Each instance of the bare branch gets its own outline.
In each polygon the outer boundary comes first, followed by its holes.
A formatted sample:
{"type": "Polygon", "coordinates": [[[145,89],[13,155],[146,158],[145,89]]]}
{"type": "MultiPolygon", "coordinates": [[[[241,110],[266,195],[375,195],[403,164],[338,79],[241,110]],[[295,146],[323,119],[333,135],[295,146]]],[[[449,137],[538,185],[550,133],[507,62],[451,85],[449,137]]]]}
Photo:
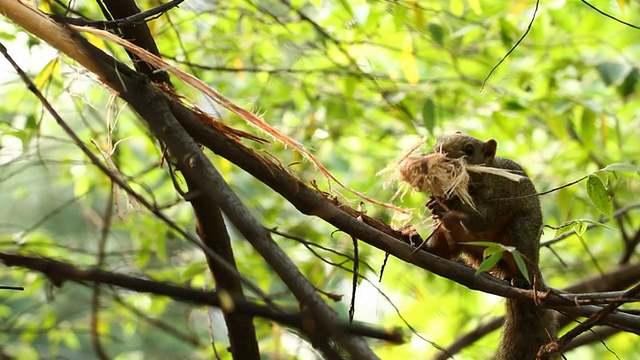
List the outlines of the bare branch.
{"type": "MultiPolygon", "coordinates": [[[[217,291],[207,291],[174,285],[168,283],[139,278],[93,268],[84,270],[64,262],[45,258],[19,255],[0,252],[0,260],[7,266],[17,266],[41,272],[45,275],[57,286],[61,286],[66,279],[84,285],[88,282],[94,282],[111,285],[142,293],[146,293],[170,297],[181,302],[212,306],[220,308],[224,311],[234,311],[271,320],[293,328],[303,330],[303,322],[304,318],[299,311],[291,309],[274,309],[270,307],[241,299],[231,292],[227,294],[233,302],[233,309],[223,306],[217,291]]],[[[346,322],[340,322],[339,327],[344,331],[352,334],[376,338],[394,343],[402,343],[402,334],[397,331],[385,331],[361,324],[350,325],[346,322]]]]}

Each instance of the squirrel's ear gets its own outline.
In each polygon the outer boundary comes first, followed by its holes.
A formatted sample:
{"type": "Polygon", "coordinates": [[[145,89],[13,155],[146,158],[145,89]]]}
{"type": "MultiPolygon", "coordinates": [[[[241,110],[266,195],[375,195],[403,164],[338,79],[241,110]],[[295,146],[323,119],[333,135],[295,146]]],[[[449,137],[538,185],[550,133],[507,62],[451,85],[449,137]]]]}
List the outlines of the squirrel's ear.
{"type": "Polygon", "coordinates": [[[485,141],[482,147],[482,152],[485,159],[492,159],[495,157],[497,145],[496,141],[492,139],[485,141]]]}

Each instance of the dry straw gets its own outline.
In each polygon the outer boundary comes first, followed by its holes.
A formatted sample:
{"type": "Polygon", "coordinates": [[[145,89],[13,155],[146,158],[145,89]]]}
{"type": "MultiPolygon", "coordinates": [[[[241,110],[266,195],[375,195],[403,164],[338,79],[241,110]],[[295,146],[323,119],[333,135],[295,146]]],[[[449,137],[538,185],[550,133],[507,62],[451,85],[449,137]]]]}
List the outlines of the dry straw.
{"type": "Polygon", "coordinates": [[[467,163],[465,157],[455,158],[449,158],[446,153],[439,151],[426,155],[411,155],[415,148],[396,162],[396,178],[416,190],[426,192],[440,199],[449,199],[457,196],[462,202],[474,207],[473,200],[469,192],[470,173],[481,173],[501,176],[513,181],[520,181],[524,176],[515,174],[507,170],[483,165],[472,165],[467,163]]]}

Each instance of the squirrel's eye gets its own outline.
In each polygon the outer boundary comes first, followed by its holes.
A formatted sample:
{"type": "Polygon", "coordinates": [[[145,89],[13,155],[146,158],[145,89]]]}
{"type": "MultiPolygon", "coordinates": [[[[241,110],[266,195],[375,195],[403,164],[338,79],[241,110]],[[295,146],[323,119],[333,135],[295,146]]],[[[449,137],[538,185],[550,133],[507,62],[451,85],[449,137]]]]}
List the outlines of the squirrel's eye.
{"type": "Polygon", "coordinates": [[[474,146],[471,144],[466,144],[463,150],[466,155],[469,156],[473,155],[474,153],[474,146]]]}

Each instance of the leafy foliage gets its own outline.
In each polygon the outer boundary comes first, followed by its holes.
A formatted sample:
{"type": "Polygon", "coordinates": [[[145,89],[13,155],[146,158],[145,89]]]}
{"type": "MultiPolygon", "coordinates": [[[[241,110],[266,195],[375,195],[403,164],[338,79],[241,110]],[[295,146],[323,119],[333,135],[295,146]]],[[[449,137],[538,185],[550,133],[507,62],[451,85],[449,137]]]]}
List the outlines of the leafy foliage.
{"type": "MultiPolygon", "coordinates": [[[[500,154],[523,164],[541,192],[587,176],[585,186],[572,185],[542,197],[545,222],[562,230],[544,233],[541,269],[549,286],[559,288],[627,262],[635,263],[640,223],[635,213],[639,199],[638,167],[640,126],[638,115],[638,30],[610,21],[579,2],[543,2],[528,36],[496,70],[481,91],[483,79],[525,31],[535,2],[470,1],[258,1],[242,2],[189,2],[148,23],[162,55],[241,105],[263,115],[271,125],[307,146],[335,176],[348,186],[381,201],[389,201],[397,189],[385,177],[375,175],[424,135],[431,144],[437,135],[460,129],[480,138],[496,138],[500,154]],[[586,226],[598,222],[608,226],[586,226]]],[[[18,80],[13,71],[2,63],[0,117],[0,242],[1,252],[41,256],[204,289],[214,286],[203,253],[117,188],[89,162],[18,80]]],[[[92,325],[93,284],[54,286],[37,272],[5,267],[0,272],[1,283],[25,286],[25,292],[0,291],[0,351],[16,358],[61,357],[80,360],[95,355],[90,333],[95,329],[108,353],[119,359],[156,358],[211,358],[210,335],[221,358],[230,358],[226,332],[220,310],[194,306],[165,298],[104,287],[100,294],[99,325],[92,325]]],[[[159,146],[133,112],[69,59],[7,22],[0,24],[0,39],[84,142],[130,184],[179,225],[195,235],[193,210],[176,190],[159,146]]],[[[415,329],[404,346],[370,342],[380,358],[426,357],[440,353],[431,343],[446,346],[464,332],[474,330],[486,316],[502,313],[502,304],[493,297],[467,289],[391,257],[387,262],[381,283],[377,281],[385,253],[360,242],[355,319],[389,328],[415,329]]],[[[211,154],[213,164],[266,228],[279,229],[293,237],[274,237],[316,288],[345,297],[332,305],[346,319],[351,295],[352,238],[317,218],[305,216],[269,188],[228,161],[211,154]]],[[[288,289],[235,229],[229,228],[239,271],[281,305],[298,306],[288,289]]],[[[327,182],[314,166],[299,154],[274,141],[265,145],[248,142],[244,144],[277,161],[306,183],[313,183],[355,208],[361,199],[327,182]]],[[[293,331],[264,319],[255,319],[258,339],[264,358],[312,358],[318,355],[293,331]]],[[[638,353],[640,346],[625,333],[567,355],[601,358],[614,352],[623,359],[638,353]]],[[[176,81],[177,91],[234,128],[268,137],[176,81]]],[[[428,232],[424,194],[408,194],[394,201],[413,210],[412,224],[428,232]]],[[[488,358],[493,352],[497,333],[481,339],[455,358],[488,358]]],[[[633,23],[640,4],[620,0],[605,10],[633,23]]],[[[407,222],[388,209],[366,203],[367,214],[398,226],[407,222]]],[[[90,19],[103,18],[95,2],[74,1],[74,11],[90,19]]],[[[91,36],[93,44],[127,62],[124,50],[91,36]]],[[[39,2],[42,11],[61,12],[60,3],[39,2]]],[[[505,249],[495,249],[488,258],[498,261],[505,249]]],[[[142,10],[158,5],[154,1],[138,1],[142,10]]],[[[177,187],[187,189],[178,174],[177,187]]]]}

